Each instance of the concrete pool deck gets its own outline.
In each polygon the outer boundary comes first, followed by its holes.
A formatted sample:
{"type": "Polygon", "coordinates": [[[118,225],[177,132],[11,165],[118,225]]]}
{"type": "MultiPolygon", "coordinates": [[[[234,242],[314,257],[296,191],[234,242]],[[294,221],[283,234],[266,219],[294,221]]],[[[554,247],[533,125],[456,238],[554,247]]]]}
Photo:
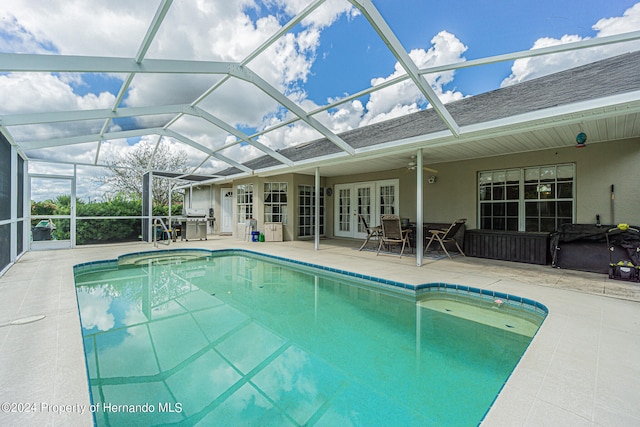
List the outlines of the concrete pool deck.
{"type": "MultiPolygon", "coordinates": [[[[376,256],[375,252],[357,251],[358,241],[322,240],[316,252],[313,242],[251,243],[228,237],[215,236],[206,241],[177,242],[168,246],[160,245],[159,250],[198,247],[209,249],[241,248],[413,284],[436,282],[454,283],[504,292],[536,300],[548,307],[549,315],[484,420],[483,426],[537,426],[541,425],[590,426],[640,426],[640,305],[640,284],[609,280],[606,275],[466,257],[425,261],[422,267],[415,267],[415,258],[386,255],[376,256]]],[[[69,250],[28,252],[0,278],[0,416],[0,425],[92,425],[88,387],[72,268],[77,263],[114,258],[125,253],[154,250],[151,244],[135,243],[131,244],[90,246],[69,250]],[[44,319],[25,324],[6,325],[10,322],[44,314],[44,319]]]]}

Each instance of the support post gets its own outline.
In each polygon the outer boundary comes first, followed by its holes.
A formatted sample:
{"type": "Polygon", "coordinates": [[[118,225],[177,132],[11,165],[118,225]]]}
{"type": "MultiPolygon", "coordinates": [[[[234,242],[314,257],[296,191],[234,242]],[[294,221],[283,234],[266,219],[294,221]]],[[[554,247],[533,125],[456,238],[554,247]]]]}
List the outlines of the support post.
{"type": "Polygon", "coordinates": [[[169,182],[168,201],[168,222],[167,227],[172,230],[171,231],[171,235],[169,237],[170,241],[172,237],[174,232],[172,225],[172,195],[173,187],[171,179],[169,182]]]}
{"type": "Polygon", "coordinates": [[[316,251],[319,250],[320,226],[320,176],[319,167],[315,167],[315,204],[314,217],[315,221],[314,226],[314,248],[316,251]]]}
{"type": "Polygon", "coordinates": [[[71,189],[70,212],[70,240],[71,248],[75,248],[77,241],[77,205],[76,201],[77,195],[77,165],[74,164],[73,178],[71,182],[71,189]]]}
{"type": "Polygon", "coordinates": [[[418,267],[422,266],[423,258],[423,246],[424,242],[423,235],[423,190],[423,165],[422,148],[418,148],[416,159],[417,160],[416,171],[417,187],[416,200],[416,262],[418,267]]]}
{"type": "Polygon", "coordinates": [[[10,145],[10,192],[9,196],[10,204],[10,214],[9,216],[10,220],[9,257],[9,262],[12,263],[16,261],[17,257],[17,232],[18,210],[18,170],[17,172],[18,163],[17,159],[18,153],[16,145],[10,145]]]}

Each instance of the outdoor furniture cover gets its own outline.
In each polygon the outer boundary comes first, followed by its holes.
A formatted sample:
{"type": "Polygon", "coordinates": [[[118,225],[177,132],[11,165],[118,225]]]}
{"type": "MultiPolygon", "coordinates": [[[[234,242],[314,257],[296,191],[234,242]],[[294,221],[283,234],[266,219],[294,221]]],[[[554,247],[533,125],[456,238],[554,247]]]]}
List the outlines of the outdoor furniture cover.
{"type": "Polygon", "coordinates": [[[614,238],[611,251],[607,241],[607,234],[609,230],[618,227],[613,225],[576,224],[562,224],[559,229],[551,235],[550,246],[552,261],[552,267],[609,274],[609,265],[612,260],[631,260],[626,249],[615,242],[618,237],[614,238]]]}

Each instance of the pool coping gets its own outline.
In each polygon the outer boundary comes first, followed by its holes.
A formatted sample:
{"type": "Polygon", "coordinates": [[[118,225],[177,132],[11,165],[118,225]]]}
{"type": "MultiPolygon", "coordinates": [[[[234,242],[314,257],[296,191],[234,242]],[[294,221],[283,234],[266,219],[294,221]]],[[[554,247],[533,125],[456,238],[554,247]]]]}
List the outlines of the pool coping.
{"type": "MultiPolygon", "coordinates": [[[[364,280],[379,285],[384,285],[392,288],[413,291],[417,297],[422,293],[437,290],[441,290],[458,293],[477,294],[483,299],[500,300],[507,304],[519,306],[532,309],[545,317],[550,313],[545,305],[534,300],[502,292],[457,284],[438,282],[425,283],[416,285],[380,278],[375,276],[351,272],[349,271],[321,265],[258,252],[245,249],[213,249],[191,248],[182,248],[180,249],[167,249],[162,253],[176,253],[185,252],[189,253],[200,252],[210,255],[217,254],[225,255],[242,254],[249,254],[254,257],[273,259],[285,263],[294,264],[342,275],[352,278],[364,280]]],[[[114,263],[118,264],[128,258],[151,255],[158,256],[160,252],[151,250],[134,252],[121,255],[114,259],[84,262],[73,266],[74,278],[77,272],[82,272],[94,266],[114,263]]]]}

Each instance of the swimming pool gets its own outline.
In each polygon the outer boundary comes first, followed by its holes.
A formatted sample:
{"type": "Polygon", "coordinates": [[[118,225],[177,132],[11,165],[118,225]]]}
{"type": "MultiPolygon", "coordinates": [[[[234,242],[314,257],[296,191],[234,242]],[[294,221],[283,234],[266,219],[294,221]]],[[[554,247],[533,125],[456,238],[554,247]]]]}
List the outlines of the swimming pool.
{"type": "Polygon", "coordinates": [[[322,268],[239,250],[178,250],[130,254],[115,260],[77,265],[74,269],[95,420],[98,425],[151,424],[175,423],[213,425],[422,425],[478,425],[530,342],[546,314],[546,307],[531,300],[462,286],[435,284],[414,286],[322,268]]]}

